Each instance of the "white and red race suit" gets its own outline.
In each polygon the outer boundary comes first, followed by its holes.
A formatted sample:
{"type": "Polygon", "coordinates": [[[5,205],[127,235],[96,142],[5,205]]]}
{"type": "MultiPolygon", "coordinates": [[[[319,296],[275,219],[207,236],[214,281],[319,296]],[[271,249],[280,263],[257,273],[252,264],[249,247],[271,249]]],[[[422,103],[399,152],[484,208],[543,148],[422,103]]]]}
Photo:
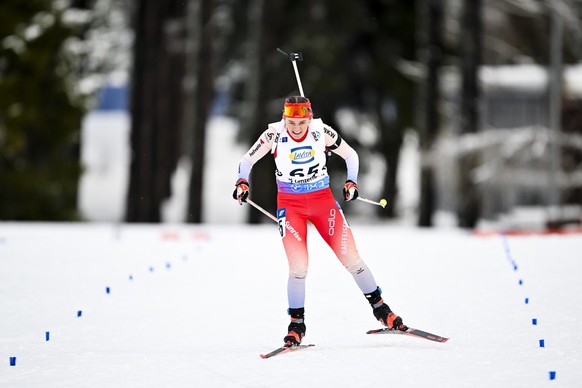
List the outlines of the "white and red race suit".
{"type": "Polygon", "coordinates": [[[239,178],[248,179],[253,165],[270,151],[276,163],[276,180],[278,189],[277,208],[277,216],[289,267],[288,297],[290,308],[304,308],[305,294],[305,280],[308,268],[307,231],[307,221],[312,223],[343,265],[352,275],[363,293],[371,293],[378,288],[371,272],[359,255],[351,230],[329,186],[329,177],[326,166],[326,149],[330,150],[345,160],[347,169],[347,179],[357,182],[359,159],[355,150],[335,130],[318,119],[313,119],[303,138],[296,140],[285,129],[284,120],[270,124],[239,162],[239,178]]]}

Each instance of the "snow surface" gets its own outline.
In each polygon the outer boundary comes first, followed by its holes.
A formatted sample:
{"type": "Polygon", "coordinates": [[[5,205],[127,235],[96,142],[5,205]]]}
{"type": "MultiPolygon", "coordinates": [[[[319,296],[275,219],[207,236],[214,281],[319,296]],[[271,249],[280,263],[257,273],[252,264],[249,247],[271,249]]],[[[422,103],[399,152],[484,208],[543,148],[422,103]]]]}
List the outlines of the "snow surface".
{"type": "Polygon", "coordinates": [[[350,275],[345,271],[314,231],[310,230],[311,259],[306,308],[307,335],[303,343],[315,343],[316,347],[265,360],[258,356],[281,344],[289,320],[286,314],[286,261],[275,225],[145,225],[0,223],[0,387],[488,387],[577,387],[582,379],[582,308],[578,297],[582,294],[582,236],[477,237],[455,229],[425,230],[384,225],[352,225],[361,255],[373,271],[388,303],[409,325],[452,338],[443,344],[407,337],[365,335],[366,330],[379,327],[350,275]],[[10,367],[9,358],[16,357],[16,364],[10,367]],[[556,372],[555,380],[550,381],[550,371],[556,372]]]}
{"type": "MultiPolygon", "coordinates": [[[[247,147],[236,142],[237,123],[217,116],[208,123],[203,225],[182,225],[190,162],[182,159],[172,181],[173,196],[162,206],[164,225],[132,225],[122,224],[130,158],[128,112],[92,112],[85,120],[82,137],[82,158],[85,170],[79,189],[79,210],[90,223],[0,223],[0,387],[373,387],[382,386],[413,387],[576,387],[582,379],[582,307],[577,299],[582,293],[582,235],[511,237],[500,236],[478,237],[453,228],[425,230],[383,223],[369,217],[373,208],[361,203],[345,204],[355,210],[350,218],[359,249],[383,290],[385,299],[408,325],[451,338],[445,345],[408,337],[365,335],[366,330],[379,327],[358,288],[313,229],[309,231],[311,259],[306,302],[307,343],[315,343],[316,347],[266,360],[258,356],[280,346],[288,323],[286,290],[287,264],[275,224],[252,226],[243,223],[249,209],[230,199],[238,161],[247,147]]],[[[401,163],[401,225],[406,225],[418,202],[418,156],[416,139],[408,138],[401,163]]],[[[374,197],[372,186],[365,183],[367,196],[374,197]]]]}

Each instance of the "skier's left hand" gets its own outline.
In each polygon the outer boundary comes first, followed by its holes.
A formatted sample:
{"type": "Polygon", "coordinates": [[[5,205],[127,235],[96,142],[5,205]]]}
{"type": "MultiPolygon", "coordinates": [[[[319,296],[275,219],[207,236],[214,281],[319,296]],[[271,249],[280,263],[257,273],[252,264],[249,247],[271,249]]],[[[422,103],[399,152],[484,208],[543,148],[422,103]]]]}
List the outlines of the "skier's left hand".
{"type": "Polygon", "coordinates": [[[354,182],[351,180],[347,180],[344,186],[343,190],[344,200],[347,201],[355,200],[358,196],[359,194],[358,189],[358,185],[354,182]]]}

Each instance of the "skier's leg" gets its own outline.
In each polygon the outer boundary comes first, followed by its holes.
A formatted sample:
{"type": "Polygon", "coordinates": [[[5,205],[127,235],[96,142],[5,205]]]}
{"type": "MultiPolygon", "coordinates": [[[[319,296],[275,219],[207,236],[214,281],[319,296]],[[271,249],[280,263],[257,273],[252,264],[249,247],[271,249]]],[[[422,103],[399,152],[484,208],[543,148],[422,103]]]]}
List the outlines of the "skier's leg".
{"type": "Polygon", "coordinates": [[[374,315],[381,323],[390,328],[395,328],[401,330],[406,330],[407,328],[403,323],[401,318],[392,312],[389,307],[381,298],[381,291],[377,284],[371,271],[366,264],[361,258],[357,250],[355,240],[351,230],[339,206],[335,200],[323,197],[319,199],[319,203],[317,216],[310,219],[314,224],[322,237],[334,252],[340,261],[352,275],[358,286],[372,306],[374,315]]]}
{"type": "Polygon", "coordinates": [[[284,342],[288,345],[299,345],[305,334],[306,330],[304,319],[305,291],[305,282],[308,270],[308,253],[306,241],[307,235],[307,221],[300,201],[296,201],[296,197],[290,197],[279,194],[278,203],[278,214],[280,214],[279,210],[284,209],[285,217],[284,223],[285,231],[285,235],[282,239],[288,261],[289,269],[289,273],[287,289],[289,310],[288,311],[291,321],[288,327],[288,333],[284,338],[284,342]]]}
{"type": "Polygon", "coordinates": [[[288,285],[287,289],[288,293],[289,308],[303,308],[305,300],[305,283],[308,270],[308,254],[306,242],[307,225],[305,220],[290,214],[287,219],[289,223],[293,228],[293,232],[288,231],[282,240],[288,261],[289,270],[288,285]]]}
{"type": "Polygon", "coordinates": [[[330,247],[339,260],[353,277],[357,284],[364,294],[372,292],[377,289],[377,284],[371,271],[359,255],[353,235],[350,227],[345,219],[341,209],[331,194],[328,196],[323,196],[318,199],[318,206],[311,208],[316,208],[317,212],[312,213],[312,217],[310,219],[324,240],[330,247]]]}

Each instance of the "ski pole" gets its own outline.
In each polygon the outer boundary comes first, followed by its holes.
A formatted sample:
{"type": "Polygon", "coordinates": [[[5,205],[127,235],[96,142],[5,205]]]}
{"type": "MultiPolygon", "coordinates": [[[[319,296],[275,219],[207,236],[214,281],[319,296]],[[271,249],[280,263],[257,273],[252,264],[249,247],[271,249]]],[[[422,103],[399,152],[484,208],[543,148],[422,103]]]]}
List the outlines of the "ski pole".
{"type": "Polygon", "coordinates": [[[379,202],[372,200],[366,198],[358,197],[356,199],[367,203],[380,206],[384,209],[387,204],[387,200],[385,199],[381,199],[379,202]]]}
{"type": "Polygon", "coordinates": [[[298,232],[290,225],[289,221],[286,221],[285,217],[278,218],[273,215],[251,200],[247,198],[246,202],[257,209],[277,223],[279,231],[282,237],[286,237],[286,230],[289,230],[296,240],[302,241],[302,239],[298,232]]]}
{"type": "MultiPolygon", "coordinates": [[[[304,97],[304,94],[297,66],[296,61],[302,61],[303,57],[301,52],[292,53],[288,53],[281,49],[277,47],[277,51],[278,51],[289,58],[292,63],[296,77],[296,78],[301,96],[304,97]]],[[[383,208],[387,205],[387,200],[382,198],[379,202],[364,198],[359,197],[355,199],[357,199],[362,201],[368,203],[380,206],[383,208]]],[[[250,203],[254,206],[265,213],[262,209],[256,206],[256,204],[250,203]]],[[[268,214],[272,219],[273,215],[268,214]]]]}
{"type": "Polygon", "coordinates": [[[292,63],[296,77],[300,93],[301,96],[304,97],[304,94],[297,66],[296,61],[302,61],[303,59],[302,54],[301,52],[293,53],[288,53],[279,48],[277,48],[277,52],[278,51],[289,58],[292,63]]]}
{"type": "Polygon", "coordinates": [[[277,218],[269,212],[267,211],[257,204],[250,199],[247,198],[246,202],[250,204],[250,205],[254,207],[273,220],[273,221],[278,222],[277,218]]]}

